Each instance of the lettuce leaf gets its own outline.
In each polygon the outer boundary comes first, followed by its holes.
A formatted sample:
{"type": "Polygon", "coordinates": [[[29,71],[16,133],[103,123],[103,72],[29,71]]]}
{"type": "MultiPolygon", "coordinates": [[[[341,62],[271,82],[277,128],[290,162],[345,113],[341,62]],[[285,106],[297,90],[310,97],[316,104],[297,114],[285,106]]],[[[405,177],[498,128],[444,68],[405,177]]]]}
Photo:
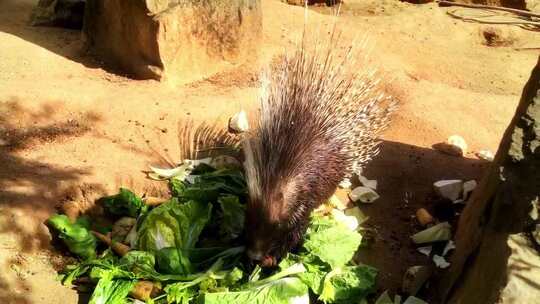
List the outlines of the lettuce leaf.
{"type": "Polygon", "coordinates": [[[84,217],[80,218],[73,224],[66,215],[60,215],[56,214],[47,219],[47,224],[57,233],[59,238],[63,240],[70,252],[75,254],[84,259],[93,259],[96,255],[96,247],[97,243],[95,237],[89,232],[89,222],[84,217]]]}
{"type": "Polygon", "coordinates": [[[305,242],[303,246],[309,253],[315,255],[324,262],[329,264],[331,268],[342,267],[352,259],[361,242],[361,234],[350,230],[345,226],[334,221],[334,223],[327,218],[313,217],[313,224],[308,231],[305,238],[305,242]]]}
{"type": "Polygon", "coordinates": [[[222,215],[220,228],[220,233],[224,239],[231,240],[237,238],[242,232],[244,227],[245,215],[245,205],[241,204],[238,197],[231,195],[226,195],[228,196],[223,196],[218,199],[218,202],[221,208],[222,215]]]}
{"type": "Polygon", "coordinates": [[[141,225],[138,232],[137,239],[137,249],[144,251],[156,252],[163,248],[172,247],[179,249],[188,249],[193,248],[206,224],[210,218],[212,205],[195,201],[189,201],[185,203],[180,203],[174,199],[169,202],[162,205],[150,211],[141,225]]]}
{"type": "Polygon", "coordinates": [[[376,269],[363,265],[358,266],[349,266],[330,272],[325,276],[322,290],[319,299],[326,303],[331,303],[338,302],[349,303],[354,300],[366,297],[370,293],[374,291],[376,277],[377,273],[376,269]]]}
{"type": "Polygon", "coordinates": [[[226,292],[206,293],[199,296],[197,303],[212,304],[275,304],[302,303],[309,304],[309,299],[308,288],[300,279],[293,277],[285,277],[254,288],[232,292],[226,292]]]}
{"type": "Polygon", "coordinates": [[[140,213],[144,211],[147,207],[144,203],[141,198],[129,190],[121,187],[118,194],[102,198],[104,209],[109,213],[114,215],[123,216],[127,216],[136,218],[140,213]]]}

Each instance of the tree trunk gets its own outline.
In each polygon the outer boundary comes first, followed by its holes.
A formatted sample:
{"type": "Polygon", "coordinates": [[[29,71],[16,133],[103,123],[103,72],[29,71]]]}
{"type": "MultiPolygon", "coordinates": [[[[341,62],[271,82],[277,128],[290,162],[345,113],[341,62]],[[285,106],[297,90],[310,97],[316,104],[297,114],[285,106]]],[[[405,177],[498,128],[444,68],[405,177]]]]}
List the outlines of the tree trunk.
{"type": "MultiPolygon", "coordinates": [[[[530,268],[537,272],[532,274],[538,276],[538,269],[531,259],[540,258],[531,241],[524,241],[516,246],[516,237],[522,239],[536,225],[532,209],[538,207],[540,191],[540,58],[523,91],[521,99],[513,119],[505,132],[494,161],[487,174],[480,183],[470,199],[460,219],[455,239],[456,249],[451,259],[452,265],[438,280],[436,303],[476,303],[489,304],[498,301],[505,289],[515,269],[512,256],[521,250],[519,246],[526,246],[533,254],[524,259],[528,273],[521,271],[520,276],[531,276],[530,268]]],[[[540,299],[539,279],[523,278],[524,284],[530,284],[535,295],[522,291],[517,296],[516,303],[531,303],[528,297],[537,296],[536,300],[540,299]]]]}

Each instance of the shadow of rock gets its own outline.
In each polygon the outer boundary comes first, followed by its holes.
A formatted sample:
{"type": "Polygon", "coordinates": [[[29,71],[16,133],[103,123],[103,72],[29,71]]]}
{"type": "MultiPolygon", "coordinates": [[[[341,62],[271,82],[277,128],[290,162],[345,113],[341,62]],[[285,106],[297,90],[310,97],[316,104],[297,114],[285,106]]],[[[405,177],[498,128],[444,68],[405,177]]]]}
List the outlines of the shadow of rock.
{"type": "Polygon", "coordinates": [[[381,197],[371,205],[360,205],[362,210],[369,218],[366,227],[374,229],[374,239],[369,250],[360,250],[357,257],[359,261],[379,268],[378,286],[384,286],[394,292],[400,292],[402,277],[408,267],[418,265],[431,264],[428,258],[416,251],[416,248],[409,237],[423,228],[416,223],[414,216],[417,209],[422,207],[433,208],[432,193],[432,182],[443,179],[480,179],[489,163],[479,160],[450,156],[429,148],[425,148],[392,141],[384,141],[380,147],[380,153],[363,171],[363,175],[370,179],[378,180],[377,192],[381,197]]]}

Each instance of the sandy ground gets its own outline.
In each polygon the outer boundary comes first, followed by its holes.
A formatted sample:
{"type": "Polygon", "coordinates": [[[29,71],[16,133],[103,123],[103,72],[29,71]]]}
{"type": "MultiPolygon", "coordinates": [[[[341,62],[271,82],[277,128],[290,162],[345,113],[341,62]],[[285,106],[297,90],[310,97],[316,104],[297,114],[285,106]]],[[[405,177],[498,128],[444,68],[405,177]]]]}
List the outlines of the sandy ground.
{"type": "MultiPolygon", "coordinates": [[[[226,121],[227,117],[242,108],[253,108],[257,97],[256,66],[241,67],[206,80],[182,86],[146,81],[134,81],[106,71],[97,61],[81,54],[80,32],[50,28],[31,28],[26,23],[30,10],[37,0],[0,0],[0,268],[0,303],[78,303],[78,293],[55,282],[55,271],[61,262],[56,252],[50,250],[48,233],[42,222],[54,211],[54,207],[60,200],[77,194],[79,199],[90,199],[101,193],[111,193],[121,186],[130,187],[140,193],[159,190],[156,185],[146,180],[142,172],[148,165],[162,163],[163,155],[174,162],[178,150],[176,128],[178,122],[186,119],[226,121]]],[[[504,34],[514,38],[513,44],[507,47],[489,47],[483,44],[482,32],[486,26],[461,22],[448,17],[444,10],[432,4],[417,6],[390,0],[348,1],[339,20],[349,37],[368,32],[373,43],[373,61],[395,80],[388,86],[403,105],[392,126],[385,135],[380,156],[367,167],[365,176],[379,181],[380,201],[362,209],[371,217],[369,225],[379,231],[371,248],[361,253],[361,260],[380,269],[379,287],[397,291],[407,266],[430,263],[427,258],[417,253],[409,240],[409,235],[418,230],[412,217],[417,208],[430,205],[427,199],[433,181],[444,178],[480,178],[487,163],[477,159],[472,152],[482,149],[496,150],[501,136],[515,109],[522,88],[537,58],[540,45],[539,34],[516,28],[500,27],[504,34]],[[437,153],[430,147],[453,134],[460,134],[468,141],[471,152],[463,159],[437,153]]],[[[262,48],[263,62],[289,44],[302,27],[304,11],[300,8],[288,6],[275,0],[264,0],[264,44],[262,48]]],[[[318,8],[309,14],[315,23],[331,23],[330,10],[318,8]]]]}

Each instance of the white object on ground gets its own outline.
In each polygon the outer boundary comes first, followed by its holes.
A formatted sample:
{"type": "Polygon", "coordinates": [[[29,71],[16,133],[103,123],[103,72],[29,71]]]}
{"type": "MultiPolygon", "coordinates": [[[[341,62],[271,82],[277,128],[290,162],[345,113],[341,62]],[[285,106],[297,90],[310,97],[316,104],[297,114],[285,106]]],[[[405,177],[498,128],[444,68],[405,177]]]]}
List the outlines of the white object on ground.
{"type": "Polygon", "coordinates": [[[349,178],[345,178],[344,180],[339,183],[339,187],[343,189],[349,189],[352,185],[352,184],[349,178]]]}
{"type": "Polygon", "coordinates": [[[370,180],[365,177],[361,175],[359,175],[358,178],[362,185],[373,190],[376,190],[377,186],[377,180],[370,180]]]}
{"type": "Polygon", "coordinates": [[[241,111],[233,115],[229,123],[229,127],[233,130],[237,132],[244,132],[248,130],[249,130],[249,125],[247,117],[247,115],[244,110],[241,110],[241,111]]]}
{"type": "Polygon", "coordinates": [[[429,257],[431,253],[432,249],[432,246],[424,246],[426,247],[421,247],[417,248],[417,251],[429,257]]]}
{"type": "Polygon", "coordinates": [[[363,203],[371,203],[378,199],[380,197],[379,196],[373,189],[366,187],[361,186],[354,189],[349,193],[349,196],[352,201],[355,202],[359,201],[363,203]]]}
{"type": "Polygon", "coordinates": [[[456,248],[455,244],[453,240],[449,240],[446,245],[443,251],[442,256],[446,256],[449,251],[456,248]]]}
{"type": "Polygon", "coordinates": [[[415,234],[411,237],[413,241],[417,244],[429,243],[437,241],[445,241],[451,239],[451,225],[447,222],[443,222],[419,232],[415,234]]]}
{"type": "Polygon", "coordinates": [[[442,180],[435,182],[433,185],[435,190],[437,194],[444,198],[451,199],[449,200],[454,201],[459,198],[462,191],[463,184],[462,180],[442,180]]]}
{"type": "Polygon", "coordinates": [[[433,258],[433,260],[435,264],[438,268],[444,269],[450,266],[450,263],[446,261],[447,260],[443,257],[438,255],[434,255],[433,258]]]}
{"type": "Polygon", "coordinates": [[[477,184],[478,183],[474,180],[470,180],[463,183],[463,199],[465,200],[467,199],[469,194],[476,188],[477,184]]]}
{"type": "Polygon", "coordinates": [[[476,153],[476,154],[479,158],[490,162],[494,160],[494,153],[488,150],[482,150],[476,153]]]}
{"type": "Polygon", "coordinates": [[[451,135],[447,140],[447,144],[451,146],[453,151],[455,151],[455,155],[459,155],[464,156],[467,152],[468,146],[464,138],[458,135],[451,135]]]}

